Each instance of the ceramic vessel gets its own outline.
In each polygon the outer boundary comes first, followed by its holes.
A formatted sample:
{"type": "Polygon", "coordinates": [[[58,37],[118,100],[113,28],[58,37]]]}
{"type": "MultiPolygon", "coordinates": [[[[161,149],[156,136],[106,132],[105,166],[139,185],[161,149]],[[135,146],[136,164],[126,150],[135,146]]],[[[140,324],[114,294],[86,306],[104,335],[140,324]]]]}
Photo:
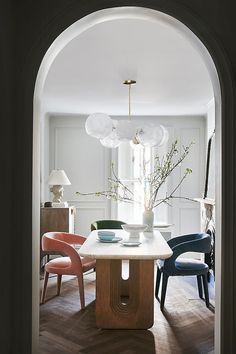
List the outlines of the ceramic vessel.
{"type": "Polygon", "coordinates": [[[98,231],[98,238],[102,240],[112,241],[110,240],[114,239],[115,235],[115,232],[109,231],[98,231]]]}
{"type": "Polygon", "coordinates": [[[147,231],[153,231],[154,215],[154,214],[153,210],[145,210],[143,213],[143,224],[149,225],[148,226],[146,230],[147,231]]]}
{"type": "Polygon", "coordinates": [[[135,240],[139,239],[140,233],[141,232],[145,231],[147,229],[148,225],[144,224],[125,224],[121,226],[125,231],[129,233],[129,239],[135,239],[135,240]]]}

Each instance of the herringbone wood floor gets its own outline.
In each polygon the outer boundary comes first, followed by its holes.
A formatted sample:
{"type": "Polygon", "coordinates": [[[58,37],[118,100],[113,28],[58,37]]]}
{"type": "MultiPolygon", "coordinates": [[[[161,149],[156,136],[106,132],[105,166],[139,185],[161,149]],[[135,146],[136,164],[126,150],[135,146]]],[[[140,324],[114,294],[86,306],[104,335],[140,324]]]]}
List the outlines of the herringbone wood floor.
{"type": "Polygon", "coordinates": [[[56,290],[55,277],[50,278],[48,288],[46,304],[40,306],[40,354],[47,354],[136,354],[170,354],[201,354],[208,353],[213,350],[214,334],[214,312],[206,308],[204,301],[198,298],[195,278],[189,277],[171,277],[168,285],[166,301],[166,309],[164,313],[160,312],[159,302],[155,301],[155,319],[154,326],[149,330],[104,330],[96,328],[95,321],[95,273],[91,273],[84,276],[85,282],[86,310],[80,310],[79,294],[76,279],[72,277],[64,277],[60,297],[55,296],[56,290]]]}

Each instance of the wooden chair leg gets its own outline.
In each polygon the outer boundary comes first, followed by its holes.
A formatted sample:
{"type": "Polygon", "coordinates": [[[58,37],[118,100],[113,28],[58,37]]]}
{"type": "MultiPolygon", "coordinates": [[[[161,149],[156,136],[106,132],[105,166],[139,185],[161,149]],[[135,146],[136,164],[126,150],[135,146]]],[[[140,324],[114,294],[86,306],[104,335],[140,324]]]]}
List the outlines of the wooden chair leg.
{"type": "Polygon", "coordinates": [[[161,311],[163,310],[165,301],[166,293],[167,286],[168,280],[168,275],[166,275],[163,271],[162,280],[162,286],[161,301],[160,305],[161,311]]]}
{"type": "Polygon", "coordinates": [[[46,294],[47,286],[48,281],[49,273],[45,271],[44,278],[44,282],[41,298],[41,304],[44,304],[45,302],[45,298],[46,294]]]}
{"type": "Polygon", "coordinates": [[[78,280],[79,289],[80,297],[81,308],[82,310],[85,306],[84,288],[83,275],[79,275],[77,276],[78,280]]]}
{"type": "Polygon", "coordinates": [[[202,300],[203,299],[202,284],[202,282],[201,275],[197,275],[197,280],[198,288],[199,296],[202,300]]]}
{"type": "Polygon", "coordinates": [[[62,275],[58,274],[57,277],[57,296],[61,295],[60,294],[61,286],[62,275]]]}
{"type": "Polygon", "coordinates": [[[160,271],[159,267],[157,267],[156,281],[155,296],[158,301],[159,301],[158,295],[159,291],[160,284],[161,278],[161,269],[160,271]]]}
{"type": "Polygon", "coordinates": [[[205,297],[206,306],[209,307],[209,298],[208,285],[207,274],[203,274],[205,275],[202,275],[203,283],[203,285],[205,297]]]}

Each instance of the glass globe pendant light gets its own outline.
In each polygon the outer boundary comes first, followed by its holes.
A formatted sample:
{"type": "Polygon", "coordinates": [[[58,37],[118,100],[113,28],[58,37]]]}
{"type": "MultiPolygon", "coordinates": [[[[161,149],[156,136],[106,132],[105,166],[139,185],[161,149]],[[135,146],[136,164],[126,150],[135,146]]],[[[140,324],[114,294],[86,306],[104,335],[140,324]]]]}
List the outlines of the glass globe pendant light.
{"type": "Polygon", "coordinates": [[[130,141],[132,148],[143,147],[149,147],[160,146],[164,144],[168,141],[168,132],[165,127],[161,125],[150,124],[144,124],[140,127],[137,127],[131,120],[131,86],[136,84],[136,80],[126,80],[122,83],[128,86],[128,113],[129,119],[124,119],[116,121],[110,118],[107,114],[103,113],[94,113],[89,116],[86,121],[85,126],[87,134],[93,137],[100,139],[101,144],[105,147],[110,148],[115,148],[119,146],[122,142],[126,141],[130,141]]]}
{"type": "Polygon", "coordinates": [[[112,120],[112,124],[113,124],[112,128],[112,132],[107,136],[102,139],[100,139],[101,144],[105,147],[110,148],[114,148],[118,147],[121,143],[121,141],[118,137],[117,134],[116,129],[118,122],[117,120],[112,120]]]}
{"type": "Polygon", "coordinates": [[[101,139],[106,137],[110,134],[111,134],[113,126],[112,121],[112,120],[107,114],[101,113],[92,113],[87,119],[85,125],[85,127],[87,134],[92,136],[93,137],[101,139]]]}
{"type": "Polygon", "coordinates": [[[145,125],[140,129],[138,131],[137,136],[137,140],[144,146],[154,147],[155,146],[160,146],[167,142],[168,138],[168,132],[164,126],[160,125],[157,126],[153,124],[148,124],[150,125],[145,125]]]}

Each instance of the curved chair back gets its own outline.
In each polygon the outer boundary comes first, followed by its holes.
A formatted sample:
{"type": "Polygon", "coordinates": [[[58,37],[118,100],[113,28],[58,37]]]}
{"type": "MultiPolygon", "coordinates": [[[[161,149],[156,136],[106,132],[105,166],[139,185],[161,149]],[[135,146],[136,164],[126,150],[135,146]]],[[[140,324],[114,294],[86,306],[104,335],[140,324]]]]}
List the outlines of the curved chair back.
{"type": "Polygon", "coordinates": [[[188,252],[193,252],[206,253],[210,252],[211,248],[211,238],[209,234],[205,233],[194,233],[196,234],[191,234],[179,236],[172,239],[167,242],[171,248],[173,252],[172,256],[164,261],[163,271],[171,275],[181,275],[181,271],[176,268],[175,263],[176,259],[182,254],[188,252]]]}
{"type": "Polygon", "coordinates": [[[61,232],[46,232],[42,237],[42,247],[43,251],[54,251],[59,252],[65,255],[66,256],[70,257],[71,263],[71,267],[69,267],[73,270],[76,270],[81,273],[82,266],[81,259],[78,253],[74,247],[75,244],[78,244],[82,245],[86,239],[85,237],[79,235],[61,232]]]}
{"type": "Polygon", "coordinates": [[[101,229],[119,229],[123,228],[120,226],[126,223],[125,222],[118,220],[100,220],[93,222],[91,225],[91,231],[101,229]]]}
{"type": "Polygon", "coordinates": [[[45,301],[45,299],[49,273],[57,274],[57,295],[61,294],[60,293],[62,275],[77,275],[80,295],[81,308],[85,307],[84,287],[83,278],[83,273],[93,268],[95,269],[96,260],[83,257],[81,259],[74,246],[77,244],[82,245],[86,239],[86,237],[80,235],[72,234],[64,232],[46,232],[42,237],[42,249],[45,251],[55,251],[63,254],[68,257],[59,257],[59,258],[50,260],[49,262],[45,264],[45,269],[44,284],[42,292],[41,301],[42,305],[45,301]]]}

